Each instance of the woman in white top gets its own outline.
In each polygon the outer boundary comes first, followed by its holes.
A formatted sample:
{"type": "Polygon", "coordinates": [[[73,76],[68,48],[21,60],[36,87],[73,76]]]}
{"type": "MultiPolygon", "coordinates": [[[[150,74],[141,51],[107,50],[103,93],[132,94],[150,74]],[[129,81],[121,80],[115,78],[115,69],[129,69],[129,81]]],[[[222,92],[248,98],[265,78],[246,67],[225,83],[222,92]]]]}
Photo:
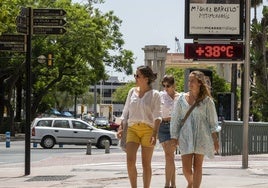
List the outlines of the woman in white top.
{"type": "Polygon", "coordinates": [[[165,155],[165,188],[175,188],[176,186],[176,177],[175,164],[174,157],[175,159],[175,154],[176,146],[172,145],[171,142],[170,129],[171,111],[172,111],[175,99],[179,94],[180,93],[176,92],[175,81],[174,77],[170,75],[167,75],[163,77],[162,81],[162,85],[164,90],[160,92],[161,98],[161,99],[162,121],[159,128],[158,138],[163,148],[165,155]]]}
{"type": "MultiPolygon", "coordinates": [[[[137,173],[136,162],[137,152],[140,145],[141,145],[141,151],[143,171],[143,188],[149,188],[150,186],[151,178],[152,174],[151,163],[153,151],[157,140],[157,135],[161,120],[161,101],[159,92],[151,88],[151,83],[156,80],[157,74],[152,71],[150,67],[146,66],[139,66],[136,71],[135,78],[137,87],[130,89],[123,111],[122,117],[123,121],[127,118],[128,125],[126,143],[127,164],[128,174],[130,182],[132,188],[137,188],[137,173]]],[[[120,135],[117,136],[120,138],[120,135]]],[[[119,129],[119,133],[121,132],[119,129]]]]}

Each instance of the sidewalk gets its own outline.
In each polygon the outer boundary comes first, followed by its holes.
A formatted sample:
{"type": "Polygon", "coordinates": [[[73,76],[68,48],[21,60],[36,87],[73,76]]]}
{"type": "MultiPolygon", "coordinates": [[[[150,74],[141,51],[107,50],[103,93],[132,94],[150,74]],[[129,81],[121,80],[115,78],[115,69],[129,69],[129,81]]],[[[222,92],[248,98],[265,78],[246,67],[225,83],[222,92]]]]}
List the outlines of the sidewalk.
{"type": "MultiPolygon", "coordinates": [[[[87,155],[84,153],[72,153],[63,155],[60,157],[53,157],[37,162],[31,162],[31,174],[24,177],[24,164],[4,165],[0,165],[0,178],[1,182],[0,187],[11,188],[17,188],[24,187],[31,188],[42,187],[57,188],[61,187],[70,188],[130,188],[126,167],[125,158],[125,153],[119,153],[99,154],[87,155]]],[[[211,160],[206,159],[204,162],[202,188],[268,188],[268,154],[262,155],[253,155],[249,156],[249,168],[242,170],[242,156],[217,156],[211,160]]],[[[164,157],[163,153],[159,148],[154,153],[152,165],[153,173],[151,184],[151,188],[163,188],[165,176],[164,173],[164,157]]],[[[182,174],[181,159],[179,155],[176,155],[177,181],[177,188],[186,188],[186,182],[182,174]]],[[[138,156],[138,185],[142,188],[142,178],[140,156],[138,156]]]]}

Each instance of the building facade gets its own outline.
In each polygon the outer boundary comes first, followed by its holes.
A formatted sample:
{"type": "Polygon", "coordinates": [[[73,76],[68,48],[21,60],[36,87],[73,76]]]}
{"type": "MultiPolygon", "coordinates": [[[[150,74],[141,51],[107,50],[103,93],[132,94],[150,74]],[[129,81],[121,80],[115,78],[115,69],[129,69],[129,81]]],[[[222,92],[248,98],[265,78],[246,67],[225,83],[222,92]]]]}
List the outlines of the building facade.
{"type": "MultiPolygon", "coordinates": [[[[115,116],[121,116],[124,105],[124,103],[118,103],[113,101],[112,99],[112,95],[115,90],[119,87],[126,84],[126,82],[119,81],[118,77],[116,76],[110,76],[110,78],[109,79],[105,81],[101,81],[96,84],[96,86],[91,86],[89,91],[93,93],[96,92],[97,101],[97,114],[98,116],[102,116],[103,115],[100,108],[101,104],[108,105],[110,105],[112,108],[112,114],[115,116]]],[[[88,111],[90,112],[94,112],[94,105],[93,105],[89,107],[88,111]]]]}

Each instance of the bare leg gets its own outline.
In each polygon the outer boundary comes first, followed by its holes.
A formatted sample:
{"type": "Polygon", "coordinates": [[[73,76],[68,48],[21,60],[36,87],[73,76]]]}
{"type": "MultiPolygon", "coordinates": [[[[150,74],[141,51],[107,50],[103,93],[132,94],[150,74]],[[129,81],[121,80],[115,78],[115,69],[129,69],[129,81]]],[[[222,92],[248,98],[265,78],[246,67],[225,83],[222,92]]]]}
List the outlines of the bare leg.
{"type": "Polygon", "coordinates": [[[175,164],[174,159],[175,157],[174,153],[176,149],[176,147],[172,146],[169,141],[165,141],[167,142],[162,143],[162,146],[164,150],[165,154],[165,162],[166,160],[165,169],[165,176],[166,180],[165,185],[167,187],[171,186],[172,187],[176,187],[176,179],[175,164]]]}
{"type": "Polygon", "coordinates": [[[143,182],[144,188],[150,188],[151,179],[152,175],[151,163],[153,151],[154,151],[154,147],[146,147],[142,146],[142,158],[143,174],[143,182]]]}
{"type": "Polygon", "coordinates": [[[192,162],[194,154],[186,154],[181,156],[182,158],[183,173],[188,183],[188,184],[187,188],[192,188],[193,186],[193,177],[192,166],[192,162]]]}
{"type": "Polygon", "coordinates": [[[202,178],[202,168],[204,156],[199,154],[194,154],[193,169],[194,173],[193,174],[193,188],[199,188],[201,184],[202,178]]]}
{"type": "Polygon", "coordinates": [[[139,143],[129,142],[126,144],[127,162],[127,167],[129,179],[130,180],[131,188],[137,188],[137,172],[136,163],[137,151],[139,147],[139,143]]]}

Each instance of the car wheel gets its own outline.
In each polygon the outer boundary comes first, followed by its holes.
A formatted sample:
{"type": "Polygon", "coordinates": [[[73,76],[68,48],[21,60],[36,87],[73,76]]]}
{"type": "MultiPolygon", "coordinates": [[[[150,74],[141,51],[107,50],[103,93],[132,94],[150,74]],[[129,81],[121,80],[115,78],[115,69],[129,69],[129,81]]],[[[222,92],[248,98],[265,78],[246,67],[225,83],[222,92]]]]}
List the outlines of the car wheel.
{"type": "Polygon", "coordinates": [[[55,139],[54,138],[50,136],[47,136],[43,138],[40,145],[44,148],[46,149],[50,149],[54,147],[55,143],[55,139]]]}
{"type": "Polygon", "coordinates": [[[110,147],[111,142],[110,144],[110,139],[107,137],[101,137],[101,139],[100,137],[96,146],[98,149],[105,149],[105,144],[108,140],[109,144],[110,147]]]}
{"type": "Polygon", "coordinates": [[[42,143],[41,141],[40,146],[44,148],[43,141],[42,143]]]}

